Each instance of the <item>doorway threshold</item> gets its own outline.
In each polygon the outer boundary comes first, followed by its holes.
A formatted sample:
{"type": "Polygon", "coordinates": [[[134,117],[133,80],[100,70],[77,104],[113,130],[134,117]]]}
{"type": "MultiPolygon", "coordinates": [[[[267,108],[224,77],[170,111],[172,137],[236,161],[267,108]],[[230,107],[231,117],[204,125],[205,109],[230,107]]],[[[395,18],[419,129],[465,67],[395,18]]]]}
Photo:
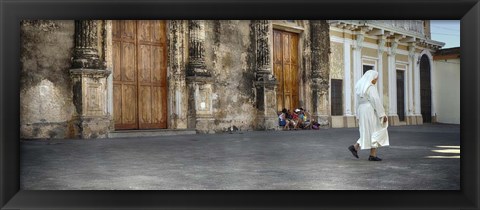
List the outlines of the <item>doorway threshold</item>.
{"type": "Polygon", "coordinates": [[[109,133],[108,138],[125,138],[142,137],[146,137],[165,136],[186,135],[191,135],[196,134],[196,133],[195,129],[156,129],[152,130],[122,130],[114,131],[109,133]]]}

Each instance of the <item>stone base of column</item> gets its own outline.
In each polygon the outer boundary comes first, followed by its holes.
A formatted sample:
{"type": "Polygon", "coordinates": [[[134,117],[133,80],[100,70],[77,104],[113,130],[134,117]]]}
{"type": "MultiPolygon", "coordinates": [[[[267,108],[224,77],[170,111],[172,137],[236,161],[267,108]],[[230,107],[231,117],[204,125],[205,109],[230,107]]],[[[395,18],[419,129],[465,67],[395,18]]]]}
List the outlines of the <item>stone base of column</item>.
{"type": "Polygon", "coordinates": [[[407,121],[407,125],[421,125],[423,124],[423,120],[422,115],[418,116],[419,115],[413,115],[411,116],[406,116],[405,119],[407,121]]]}
{"type": "Polygon", "coordinates": [[[345,125],[344,116],[332,116],[331,119],[331,127],[334,128],[342,128],[346,127],[345,125]]]}
{"type": "MultiPolygon", "coordinates": [[[[432,119],[432,123],[437,123],[438,121],[437,120],[437,116],[432,116],[431,119],[432,119]]],[[[422,117],[422,119],[423,119],[423,118],[422,117]]],[[[423,120],[422,121],[423,123],[423,120]]]]}
{"type": "Polygon", "coordinates": [[[347,128],[358,127],[358,123],[356,117],[354,116],[344,116],[344,121],[346,129],[347,128]]]}
{"type": "Polygon", "coordinates": [[[212,117],[198,117],[197,115],[196,122],[196,127],[195,129],[197,133],[206,134],[211,134],[215,133],[215,127],[214,118],[212,117]]]}
{"type": "Polygon", "coordinates": [[[87,139],[104,138],[108,138],[108,134],[112,128],[111,125],[111,121],[109,116],[104,117],[76,117],[72,120],[73,124],[73,129],[74,137],[80,139],[87,139]]]}
{"type": "Polygon", "coordinates": [[[396,126],[404,124],[400,122],[398,115],[392,115],[388,116],[389,127],[390,126],[396,126]]]}
{"type": "Polygon", "coordinates": [[[188,97],[189,105],[188,110],[189,116],[188,114],[187,120],[188,128],[195,129],[199,133],[215,133],[215,129],[213,113],[213,107],[212,88],[213,78],[209,77],[197,77],[193,76],[191,77],[187,77],[188,97]]]}
{"type": "Polygon", "coordinates": [[[279,124],[278,117],[274,116],[273,117],[267,116],[266,117],[263,113],[257,115],[257,122],[256,126],[255,126],[257,130],[276,130],[279,126],[279,124]]]}
{"type": "Polygon", "coordinates": [[[331,122],[331,117],[327,115],[321,115],[319,116],[314,116],[314,120],[315,118],[316,120],[320,125],[320,128],[329,128],[331,127],[330,120],[331,122]]]}
{"type": "Polygon", "coordinates": [[[417,125],[422,125],[423,123],[423,118],[421,114],[419,115],[417,115],[413,116],[417,119],[416,120],[417,125]]]}
{"type": "Polygon", "coordinates": [[[273,79],[271,74],[266,74],[270,71],[262,70],[258,70],[257,72],[259,80],[255,82],[256,90],[256,97],[257,103],[256,105],[257,109],[257,113],[255,129],[258,130],[277,130],[279,122],[278,121],[277,108],[276,93],[275,89],[277,80],[273,79]]]}
{"type": "Polygon", "coordinates": [[[111,72],[107,70],[97,69],[71,69],[70,72],[72,80],[73,101],[75,106],[76,114],[73,118],[72,122],[73,126],[72,127],[75,138],[87,139],[98,138],[107,138],[112,126],[112,119],[107,113],[106,107],[107,89],[107,81],[106,79],[111,72]]]}
{"type": "Polygon", "coordinates": [[[416,118],[413,117],[415,116],[405,116],[405,121],[407,125],[416,125],[416,118]]]}

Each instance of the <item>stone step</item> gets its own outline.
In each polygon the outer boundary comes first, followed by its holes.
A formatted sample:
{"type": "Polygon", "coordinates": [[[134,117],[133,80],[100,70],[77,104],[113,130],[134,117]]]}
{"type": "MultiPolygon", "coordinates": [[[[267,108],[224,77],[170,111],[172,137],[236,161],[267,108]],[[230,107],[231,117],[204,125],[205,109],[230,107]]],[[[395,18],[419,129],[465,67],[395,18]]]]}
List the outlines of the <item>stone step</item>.
{"type": "Polygon", "coordinates": [[[193,129],[157,129],[153,130],[126,130],[114,131],[109,133],[108,138],[124,138],[143,137],[147,137],[164,136],[185,135],[189,135],[196,134],[196,131],[193,129]]]}

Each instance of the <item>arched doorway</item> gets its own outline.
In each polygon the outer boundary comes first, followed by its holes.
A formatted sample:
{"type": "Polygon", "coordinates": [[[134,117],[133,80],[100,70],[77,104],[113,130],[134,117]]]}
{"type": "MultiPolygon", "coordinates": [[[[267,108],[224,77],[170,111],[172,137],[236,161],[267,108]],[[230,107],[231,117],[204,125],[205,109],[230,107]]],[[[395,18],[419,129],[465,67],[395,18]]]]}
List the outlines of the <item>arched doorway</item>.
{"type": "Polygon", "coordinates": [[[421,105],[421,112],[423,120],[423,123],[431,123],[432,121],[432,111],[431,83],[431,68],[429,59],[427,55],[423,55],[421,58],[420,63],[420,83],[421,105]]]}

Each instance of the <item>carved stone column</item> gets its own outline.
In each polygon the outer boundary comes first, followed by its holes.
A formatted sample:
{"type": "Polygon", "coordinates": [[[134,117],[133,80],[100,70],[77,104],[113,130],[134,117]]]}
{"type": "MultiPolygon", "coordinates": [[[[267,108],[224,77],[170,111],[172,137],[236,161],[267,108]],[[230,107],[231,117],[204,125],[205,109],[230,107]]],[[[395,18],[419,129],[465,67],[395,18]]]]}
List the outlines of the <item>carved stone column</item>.
{"type": "Polygon", "coordinates": [[[205,61],[205,22],[202,20],[190,20],[188,24],[189,32],[189,60],[187,72],[187,76],[211,76],[209,71],[207,71],[205,61]]]}
{"type": "Polygon", "coordinates": [[[106,65],[105,62],[100,60],[99,58],[97,46],[98,39],[97,30],[97,21],[93,20],[75,20],[75,43],[74,56],[72,66],[72,68],[93,69],[106,69],[106,65]]]}
{"type": "Polygon", "coordinates": [[[330,63],[329,62],[330,48],[329,25],[325,20],[310,20],[311,40],[312,68],[311,74],[312,90],[313,118],[323,127],[330,127],[329,101],[328,99],[330,63]]]}
{"type": "Polygon", "coordinates": [[[252,22],[252,29],[255,34],[255,47],[256,45],[255,54],[256,59],[255,80],[256,96],[257,118],[257,129],[263,129],[268,130],[275,129],[278,125],[276,109],[276,88],[277,82],[272,73],[271,61],[270,56],[271,58],[272,32],[271,21],[267,20],[256,20],[252,22]]]}
{"type": "Polygon", "coordinates": [[[169,50],[169,65],[170,71],[168,72],[169,76],[169,95],[171,96],[169,101],[171,109],[170,110],[171,115],[170,120],[170,127],[176,129],[186,129],[188,126],[187,116],[188,104],[188,99],[186,79],[184,48],[187,44],[185,39],[186,33],[186,21],[182,20],[170,20],[168,23],[169,30],[168,34],[169,38],[168,40],[169,50]]]}
{"type": "Polygon", "coordinates": [[[212,89],[213,79],[211,73],[207,68],[205,62],[205,21],[201,20],[191,20],[188,22],[189,46],[189,59],[186,72],[187,76],[186,80],[188,88],[188,112],[187,127],[195,130],[200,133],[209,133],[213,132],[213,121],[214,121],[212,109],[213,109],[212,102],[212,89]]]}
{"type": "Polygon", "coordinates": [[[73,102],[75,107],[76,113],[73,119],[73,130],[77,138],[103,138],[108,137],[108,133],[110,129],[110,122],[107,110],[107,91],[106,86],[107,82],[107,78],[110,73],[106,68],[105,62],[99,59],[97,45],[98,36],[97,33],[97,21],[93,20],[75,20],[75,44],[74,55],[70,72],[72,80],[73,102]]]}

